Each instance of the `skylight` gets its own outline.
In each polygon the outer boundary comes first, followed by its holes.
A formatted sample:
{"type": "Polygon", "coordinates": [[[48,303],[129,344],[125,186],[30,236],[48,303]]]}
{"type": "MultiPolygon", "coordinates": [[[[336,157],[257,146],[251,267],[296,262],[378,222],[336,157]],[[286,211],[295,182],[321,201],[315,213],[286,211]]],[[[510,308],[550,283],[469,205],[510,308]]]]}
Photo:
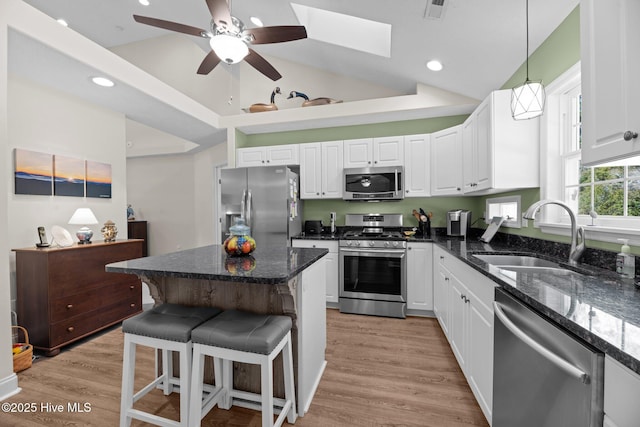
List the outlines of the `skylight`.
{"type": "Polygon", "coordinates": [[[339,13],[292,3],[293,9],[300,24],[306,27],[308,38],[381,56],[389,58],[391,54],[391,25],[339,13]]]}

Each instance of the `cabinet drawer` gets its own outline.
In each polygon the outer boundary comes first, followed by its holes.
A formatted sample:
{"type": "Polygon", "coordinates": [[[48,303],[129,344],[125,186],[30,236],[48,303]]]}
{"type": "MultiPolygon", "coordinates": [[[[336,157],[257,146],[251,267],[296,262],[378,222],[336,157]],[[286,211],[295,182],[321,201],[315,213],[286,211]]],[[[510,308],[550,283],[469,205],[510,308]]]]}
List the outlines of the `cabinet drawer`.
{"type": "Polygon", "coordinates": [[[57,347],[81,337],[102,329],[141,311],[141,295],[114,304],[55,323],[50,326],[50,347],[57,347]]]}
{"type": "Polygon", "coordinates": [[[336,253],[338,252],[338,241],[326,240],[319,240],[297,239],[293,239],[293,247],[306,248],[322,248],[327,249],[331,252],[336,253]]]}
{"type": "Polygon", "coordinates": [[[73,317],[125,300],[129,300],[141,294],[141,283],[139,279],[132,279],[127,283],[113,283],[99,288],[95,288],[78,293],[74,295],[53,300],[51,304],[51,322],[56,323],[64,320],[73,317]]]}

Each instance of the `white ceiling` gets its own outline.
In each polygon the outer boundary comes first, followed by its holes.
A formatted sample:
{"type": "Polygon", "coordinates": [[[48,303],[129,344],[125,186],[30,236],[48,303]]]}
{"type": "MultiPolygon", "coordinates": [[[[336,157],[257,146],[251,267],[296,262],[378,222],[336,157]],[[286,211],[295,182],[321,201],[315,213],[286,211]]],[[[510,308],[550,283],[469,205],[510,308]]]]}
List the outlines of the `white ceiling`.
{"type": "MultiPolygon", "coordinates": [[[[445,0],[446,9],[443,18],[438,20],[424,18],[426,6],[431,0],[295,0],[296,3],[392,25],[391,38],[391,57],[387,58],[311,39],[277,44],[253,46],[258,53],[363,80],[406,94],[415,94],[417,84],[424,84],[480,100],[487,96],[489,92],[502,86],[524,61],[526,56],[525,0],[445,0]],[[426,69],[425,63],[433,57],[443,62],[444,70],[436,73],[426,69]]],[[[142,6],[135,0],[23,0],[54,18],[64,18],[72,29],[107,48],[165,35],[172,32],[137,23],[131,18],[134,13],[209,29],[210,16],[204,0],[150,0],[151,6],[142,6]]],[[[529,6],[530,51],[535,50],[578,4],[580,0],[531,0],[529,6]]],[[[289,0],[232,0],[232,13],[251,27],[249,16],[258,16],[267,25],[299,25],[289,0]]],[[[28,61],[13,71],[23,75],[29,67],[28,61]]],[[[204,134],[180,136],[193,141],[202,140],[204,134]]],[[[201,48],[209,50],[205,40],[199,40],[201,48]]],[[[531,77],[535,78],[535,70],[530,70],[531,77]]],[[[58,86],[67,84],[59,81],[58,86]]]]}

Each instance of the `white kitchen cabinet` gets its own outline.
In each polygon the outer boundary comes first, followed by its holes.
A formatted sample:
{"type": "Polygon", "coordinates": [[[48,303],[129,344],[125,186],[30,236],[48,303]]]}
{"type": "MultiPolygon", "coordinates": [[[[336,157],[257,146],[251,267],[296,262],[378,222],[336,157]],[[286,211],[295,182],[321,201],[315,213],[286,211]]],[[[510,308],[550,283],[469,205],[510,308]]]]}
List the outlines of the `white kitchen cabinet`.
{"type": "Polygon", "coordinates": [[[344,140],[344,168],[357,168],[379,166],[398,166],[403,164],[404,158],[404,137],[400,136],[390,137],[369,138],[349,140],[344,140]]]}
{"type": "Polygon", "coordinates": [[[242,148],[236,150],[236,167],[276,166],[281,165],[297,165],[300,163],[299,156],[299,148],[298,144],[288,144],[284,145],[242,148]]]}
{"type": "Polygon", "coordinates": [[[431,196],[456,195],[461,195],[463,178],[462,173],[462,126],[458,125],[431,134],[431,196]]]}
{"type": "Polygon", "coordinates": [[[407,246],[407,304],[408,314],[429,314],[433,309],[433,248],[433,244],[429,242],[409,242],[407,246]]]}
{"type": "Polygon", "coordinates": [[[339,269],[338,246],[338,240],[320,240],[298,239],[293,238],[292,241],[292,247],[309,248],[324,248],[329,250],[329,253],[323,257],[326,264],[326,298],[327,306],[332,307],[337,307],[339,294],[339,269]]]}
{"type": "Polygon", "coordinates": [[[640,395],[640,376],[610,357],[605,355],[604,392],[604,400],[605,426],[618,427],[638,427],[640,420],[640,407],[638,404],[638,398],[640,395]]]}
{"type": "Polygon", "coordinates": [[[462,158],[463,192],[468,193],[484,194],[507,191],[513,189],[539,187],[539,119],[523,120],[514,120],[510,113],[511,90],[493,91],[476,109],[462,125],[462,158]]]}
{"type": "Polygon", "coordinates": [[[612,0],[608,1],[582,0],[580,4],[580,17],[582,101],[582,147],[581,152],[583,165],[595,165],[603,162],[640,154],[640,138],[632,136],[640,132],[640,80],[637,76],[637,72],[640,67],[640,34],[637,29],[637,24],[640,19],[640,3],[636,0],[612,0]]]}
{"type": "Polygon", "coordinates": [[[430,134],[423,134],[421,135],[412,135],[404,137],[404,185],[406,197],[429,197],[431,189],[430,178],[430,134]]]}
{"type": "Polygon", "coordinates": [[[438,246],[434,246],[434,310],[459,364],[487,420],[491,423],[493,387],[493,311],[492,304],[494,297],[495,283],[459,260],[438,246]]]}
{"type": "Polygon", "coordinates": [[[329,141],[325,142],[300,144],[300,193],[302,199],[337,198],[342,198],[343,190],[343,150],[342,141],[329,141]]]}

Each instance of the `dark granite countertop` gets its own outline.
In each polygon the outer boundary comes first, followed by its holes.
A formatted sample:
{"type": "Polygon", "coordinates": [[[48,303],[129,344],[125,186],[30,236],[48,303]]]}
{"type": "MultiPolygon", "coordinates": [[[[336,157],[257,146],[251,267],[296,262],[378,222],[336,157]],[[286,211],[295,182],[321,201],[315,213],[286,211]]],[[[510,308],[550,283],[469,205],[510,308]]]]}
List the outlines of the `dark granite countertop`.
{"type": "Polygon", "coordinates": [[[139,275],[213,280],[273,284],[278,284],[288,281],[329,252],[324,248],[258,247],[250,256],[242,257],[228,257],[221,245],[212,245],[161,255],[148,257],[108,264],[105,268],[107,272],[125,273],[139,275]]]}
{"type": "Polygon", "coordinates": [[[464,240],[457,238],[436,237],[434,242],[455,256],[494,281],[505,290],[550,320],[626,366],[640,375],[640,292],[631,279],[622,279],[613,271],[582,264],[577,265],[579,270],[583,275],[567,274],[569,275],[530,273],[519,273],[502,270],[488,264],[473,256],[472,254],[497,252],[520,254],[533,254],[539,257],[562,263],[567,259],[540,255],[541,251],[534,247],[526,246],[516,247],[499,243],[485,244],[473,239],[464,240]]]}

